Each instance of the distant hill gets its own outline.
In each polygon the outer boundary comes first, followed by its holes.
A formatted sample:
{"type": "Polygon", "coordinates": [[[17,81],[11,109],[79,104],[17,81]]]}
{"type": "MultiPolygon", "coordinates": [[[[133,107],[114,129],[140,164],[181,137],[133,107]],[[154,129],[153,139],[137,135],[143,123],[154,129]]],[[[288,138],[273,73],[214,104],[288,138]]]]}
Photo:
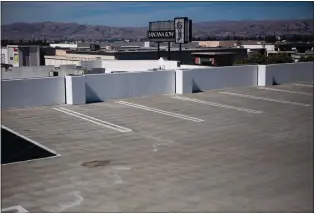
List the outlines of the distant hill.
{"type": "MultiPolygon", "coordinates": [[[[30,40],[34,37],[36,39],[42,39],[46,36],[47,39],[91,39],[95,40],[104,39],[117,39],[122,38],[127,39],[146,38],[147,31],[147,27],[115,27],[94,25],[95,26],[72,23],[46,22],[38,22],[36,23],[15,23],[1,26],[2,35],[2,39],[19,40],[19,39],[30,40]]],[[[193,24],[193,37],[218,36],[240,36],[245,37],[259,35],[263,36],[273,34],[279,35],[290,34],[294,34],[313,35],[313,20],[276,20],[254,21],[220,21],[196,23],[193,24]]]]}

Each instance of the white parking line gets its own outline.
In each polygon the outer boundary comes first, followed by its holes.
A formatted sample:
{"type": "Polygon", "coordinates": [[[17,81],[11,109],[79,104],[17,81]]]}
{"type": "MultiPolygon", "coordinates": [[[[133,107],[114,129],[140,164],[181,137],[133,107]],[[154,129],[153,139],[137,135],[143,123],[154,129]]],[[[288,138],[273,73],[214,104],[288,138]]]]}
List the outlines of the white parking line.
{"type": "Polygon", "coordinates": [[[295,83],[294,85],[298,86],[309,87],[313,87],[313,85],[311,85],[299,84],[295,83]]]}
{"type": "Polygon", "coordinates": [[[50,157],[39,158],[27,160],[14,162],[10,163],[4,163],[0,165],[2,166],[6,166],[16,164],[20,164],[28,162],[40,161],[39,160],[41,161],[50,159],[58,157],[62,156],[60,155],[62,154],[57,154],[59,155],[55,155],[50,157]]]}
{"type": "Polygon", "coordinates": [[[90,122],[94,123],[98,125],[106,127],[120,132],[132,132],[132,130],[124,127],[107,122],[90,116],[80,113],[67,109],[60,107],[58,108],[53,108],[54,110],[62,112],[66,114],[73,115],[71,116],[77,117],[81,119],[86,120],[90,122]]]}
{"type": "Polygon", "coordinates": [[[275,91],[287,93],[298,94],[304,95],[308,95],[313,96],[313,94],[309,93],[295,91],[289,90],[278,89],[265,87],[256,87],[257,89],[266,90],[275,91]]]}
{"type": "Polygon", "coordinates": [[[204,120],[192,117],[187,116],[180,114],[170,112],[161,110],[155,108],[151,108],[143,105],[134,104],[129,102],[121,101],[116,101],[116,103],[117,103],[128,106],[141,109],[158,113],[174,117],[183,119],[188,120],[195,122],[200,122],[204,121],[204,120]]]}
{"type": "Polygon", "coordinates": [[[188,98],[184,97],[176,96],[172,98],[183,100],[186,101],[189,101],[203,104],[213,106],[229,109],[233,109],[235,110],[242,111],[250,113],[254,113],[259,114],[263,112],[255,110],[254,110],[243,108],[232,106],[226,105],[210,102],[205,101],[197,99],[188,98]]]}
{"type": "Polygon", "coordinates": [[[1,209],[1,212],[3,213],[8,212],[12,212],[12,210],[16,210],[17,212],[15,213],[27,213],[29,212],[20,205],[16,206],[14,206],[3,209],[1,209]]]}
{"type": "Polygon", "coordinates": [[[303,103],[293,102],[281,100],[273,99],[262,97],[254,96],[243,94],[228,92],[220,92],[218,93],[223,94],[235,96],[244,97],[254,99],[263,100],[273,102],[289,104],[293,105],[306,106],[311,106],[311,105],[303,103]]]}

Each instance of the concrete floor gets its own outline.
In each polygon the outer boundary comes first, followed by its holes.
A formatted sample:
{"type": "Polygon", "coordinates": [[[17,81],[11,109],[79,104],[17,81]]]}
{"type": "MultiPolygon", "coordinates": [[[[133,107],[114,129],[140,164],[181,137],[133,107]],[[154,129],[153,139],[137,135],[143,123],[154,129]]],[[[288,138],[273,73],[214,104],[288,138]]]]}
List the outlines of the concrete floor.
{"type": "MultiPolygon", "coordinates": [[[[3,111],[2,116],[3,125],[59,153],[59,157],[5,165],[2,166],[2,208],[20,206],[31,212],[116,212],[120,211],[149,212],[177,211],[238,212],[313,212],[313,87],[299,86],[292,83],[268,88],[282,91],[262,90],[255,87],[237,88],[230,88],[180,96],[190,99],[176,99],[177,95],[166,95],[151,97],[145,97],[120,100],[77,106],[55,106],[3,111]],[[125,132],[102,125],[103,121],[133,130],[125,132]],[[95,161],[107,161],[101,166],[82,166],[88,162],[95,161]],[[74,111],[91,117],[86,119],[73,116],[74,111]],[[57,111],[59,107],[70,109],[73,114],[57,111]],[[220,92],[232,92],[232,95],[220,92]],[[194,103],[191,99],[198,99],[194,103]]],[[[310,85],[310,81],[300,83],[310,85]]]]}

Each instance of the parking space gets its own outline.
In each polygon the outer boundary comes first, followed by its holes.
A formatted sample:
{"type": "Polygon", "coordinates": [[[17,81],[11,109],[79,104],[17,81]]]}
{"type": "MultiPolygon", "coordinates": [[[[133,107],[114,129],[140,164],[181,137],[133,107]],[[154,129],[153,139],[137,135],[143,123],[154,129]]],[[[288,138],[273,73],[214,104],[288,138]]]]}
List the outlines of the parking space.
{"type": "MultiPolygon", "coordinates": [[[[8,206],[18,203],[30,211],[50,212],[55,211],[61,212],[66,211],[78,212],[91,211],[177,211],[181,210],[206,211],[312,211],[313,187],[313,152],[313,112],[312,96],[298,93],[258,89],[254,87],[246,88],[230,88],[183,95],[164,95],[128,99],[76,106],[60,106],[2,111],[2,121],[4,125],[54,150],[63,156],[52,159],[2,166],[2,202],[8,206]],[[249,97],[233,95],[224,92],[249,95],[249,97]]],[[[310,88],[287,84],[266,88],[311,93],[310,88]]]]}
{"type": "Polygon", "coordinates": [[[59,153],[64,153],[65,151],[69,154],[77,148],[84,145],[89,138],[93,137],[94,133],[100,132],[107,135],[114,135],[116,131],[99,125],[95,123],[72,116],[55,110],[51,107],[40,107],[30,109],[12,110],[3,112],[3,124],[8,127],[23,135],[41,143],[45,146],[57,151],[59,153]]]}
{"type": "Polygon", "coordinates": [[[313,93],[313,83],[309,82],[299,82],[295,83],[290,83],[278,85],[277,87],[293,90],[300,91],[304,92],[313,93]]]}
{"type": "MultiPolygon", "coordinates": [[[[212,91],[207,91],[203,93],[192,94],[184,95],[184,97],[193,98],[206,101],[212,102],[244,108],[256,110],[269,113],[268,116],[273,115],[277,115],[289,111],[308,112],[312,111],[313,98],[312,95],[307,95],[290,93],[286,93],[264,89],[260,89],[256,87],[252,87],[248,88],[229,88],[212,91]],[[300,107],[305,109],[300,111],[300,107]]],[[[266,87],[272,89],[277,89],[277,86],[266,87]]]]}
{"type": "Polygon", "coordinates": [[[260,100],[265,99],[273,99],[272,103],[273,102],[281,103],[285,104],[294,105],[308,105],[313,103],[313,92],[303,92],[299,90],[293,89],[288,89],[277,86],[272,86],[268,87],[255,87],[248,89],[249,88],[230,89],[226,89],[222,92],[227,92],[239,94],[243,95],[247,95],[255,97],[260,98],[260,100]]]}

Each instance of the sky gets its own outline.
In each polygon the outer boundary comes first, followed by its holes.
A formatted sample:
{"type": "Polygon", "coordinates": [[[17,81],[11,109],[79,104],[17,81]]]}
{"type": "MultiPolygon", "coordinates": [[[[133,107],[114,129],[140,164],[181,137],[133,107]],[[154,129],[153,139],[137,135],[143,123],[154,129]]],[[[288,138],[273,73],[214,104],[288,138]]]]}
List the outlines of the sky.
{"type": "Polygon", "coordinates": [[[41,22],[45,21],[60,22],[72,22],[91,25],[101,25],[123,27],[134,27],[147,26],[149,21],[166,20],[171,20],[175,17],[183,16],[188,17],[194,22],[201,22],[223,20],[275,20],[298,19],[313,19],[314,12],[313,9],[313,2],[232,2],[5,2],[1,1],[1,24],[8,24],[18,22],[41,22]]]}

